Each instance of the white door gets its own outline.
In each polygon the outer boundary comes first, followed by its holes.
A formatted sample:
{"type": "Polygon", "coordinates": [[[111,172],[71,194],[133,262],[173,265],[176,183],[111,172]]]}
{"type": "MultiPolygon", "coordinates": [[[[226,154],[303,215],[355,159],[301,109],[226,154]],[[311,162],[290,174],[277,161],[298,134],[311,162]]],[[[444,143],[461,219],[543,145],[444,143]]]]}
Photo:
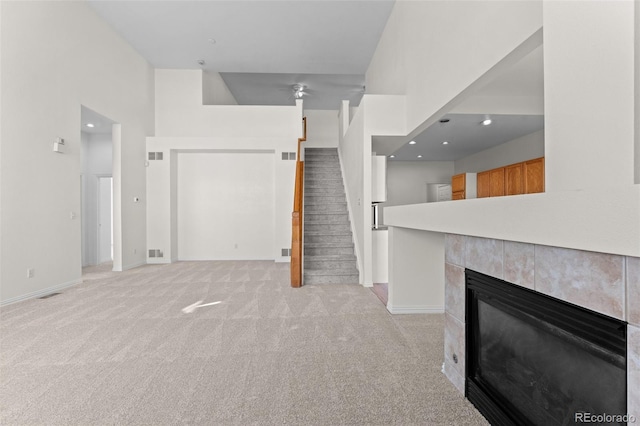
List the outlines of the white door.
{"type": "Polygon", "coordinates": [[[98,263],[103,263],[113,261],[112,230],[112,177],[99,177],[98,214],[98,263]]]}

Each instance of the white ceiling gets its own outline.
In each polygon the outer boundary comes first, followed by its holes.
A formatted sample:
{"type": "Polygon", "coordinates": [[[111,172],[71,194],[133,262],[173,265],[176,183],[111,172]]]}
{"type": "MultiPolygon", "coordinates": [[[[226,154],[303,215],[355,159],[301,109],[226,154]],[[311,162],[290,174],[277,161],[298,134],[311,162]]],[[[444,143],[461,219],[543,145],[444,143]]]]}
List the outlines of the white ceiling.
{"type": "MultiPolygon", "coordinates": [[[[394,4],[394,0],[233,0],[229,1],[215,0],[87,0],[99,15],[156,68],[197,69],[220,73],[240,105],[294,105],[292,85],[305,84],[305,109],[338,109],[341,100],[348,99],[357,106],[364,91],[364,75],[394,4]]],[[[438,122],[416,138],[416,146],[404,146],[408,140],[396,137],[374,136],[374,146],[393,140],[392,146],[401,147],[395,152],[397,160],[417,160],[417,154],[423,154],[422,160],[455,160],[542,128],[542,115],[509,114],[502,110],[495,126],[480,132],[471,131],[483,115],[497,113],[488,107],[484,110],[485,101],[506,98],[532,99],[541,106],[543,94],[542,48],[540,47],[507,71],[479,90],[469,100],[469,105],[453,118],[447,127],[451,144],[444,149],[438,122]]]]}
{"type": "Polygon", "coordinates": [[[219,72],[240,104],[294,105],[289,92],[281,93],[283,85],[301,83],[306,85],[310,94],[305,97],[305,109],[338,109],[341,99],[360,99],[352,93],[362,91],[364,76],[394,3],[394,0],[298,0],[276,1],[269,0],[247,1],[192,0],[170,1],[153,0],[139,1],[121,1],[87,0],[95,11],[156,68],[197,69],[219,72]],[[198,60],[205,60],[205,65],[199,65],[198,60]]]}
{"type": "Polygon", "coordinates": [[[543,100],[544,96],[543,47],[539,46],[509,69],[497,76],[456,107],[455,111],[462,109],[467,113],[452,113],[444,115],[442,119],[450,119],[448,123],[436,122],[414,138],[416,145],[408,145],[408,138],[373,136],[374,149],[380,154],[394,154],[392,161],[454,161],[520,137],[544,128],[543,100]],[[526,109],[538,113],[522,113],[510,110],[516,103],[520,109],[527,105],[532,107],[526,109]],[[494,120],[490,126],[484,126],[480,124],[487,116],[494,120]],[[394,146],[389,153],[384,151],[384,146],[394,146]],[[444,140],[450,143],[443,145],[444,140]]]}
{"type": "Polygon", "coordinates": [[[95,134],[108,134],[112,133],[112,126],[115,122],[108,118],[84,106],[81,106],[81,131],[86,133],[95,134]],[[86,126],[91,123],[93,127],[86,126]]]}
{"type": "Polygon", "coordinates": [[[407,161],[454,161],[542,129],[544,125],[544,117],[540,115],[448,114],[441,119],[450,121],[445,123],[439,122],[431,126],[413,140],[417,143],[413,145],[408,143],[394,152],[394,161],[402,160],[407,161]],[[487,117],[492,118],[492,124],[485,126],[480,123],[487,117]],[[448,144],[442,145],[445,140],[448,144]],[[418,155],[423,155],[419,159],[418,155]]]}

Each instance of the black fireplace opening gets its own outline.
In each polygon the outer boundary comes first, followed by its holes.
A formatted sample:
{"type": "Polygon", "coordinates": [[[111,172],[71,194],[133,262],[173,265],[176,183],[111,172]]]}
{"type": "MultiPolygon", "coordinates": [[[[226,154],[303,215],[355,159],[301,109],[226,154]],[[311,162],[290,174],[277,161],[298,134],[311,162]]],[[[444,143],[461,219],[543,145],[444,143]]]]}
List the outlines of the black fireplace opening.
{"type": "Polygon", "coordinates": [[[627,424],[626,323],[604,315],[468,269],[465,271],[466,283],[466,396],[493,425],[566,425],[587,423],[598,424],[627,424]]]}

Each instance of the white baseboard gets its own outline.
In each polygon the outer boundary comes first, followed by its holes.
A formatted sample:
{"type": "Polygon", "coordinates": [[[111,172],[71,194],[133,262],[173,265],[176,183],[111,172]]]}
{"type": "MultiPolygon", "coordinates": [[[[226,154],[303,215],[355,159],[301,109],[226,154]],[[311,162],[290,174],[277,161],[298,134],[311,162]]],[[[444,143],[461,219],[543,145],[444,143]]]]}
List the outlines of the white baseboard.
{"type": "Polygon", "coordinates": [[[141,263],[141,265],[138,265],[136,266],[140,266],[144,264],[168,264],[172,263],[172,260],[167,258],[168,259],[160,258],[148,258],[146,262],[147,263],[141,263]]]}
{"type": "Polygon", "coordinates": [[[441,314],[445,312],[444,307],[445,306],[423,305],[396,306],[392,306],[389,304],[387,304],[387,310],[392,314],[441,314]]]}
{"type": "Polygon", "coordinates": [[[136,263],[124,266],[123,265],[122,271],[123,271],[139,267],[147,264],[148,263],[144,261],[136,263]]]}
{"type": "Polygon", "coordinates": [[[41,297],[64,289],[82,283],[82,278],[81,278],[61,284],[32,292],[6,300],[0,302],[0,306],[3,306],[19,302],[25,300],[41,297]]]}

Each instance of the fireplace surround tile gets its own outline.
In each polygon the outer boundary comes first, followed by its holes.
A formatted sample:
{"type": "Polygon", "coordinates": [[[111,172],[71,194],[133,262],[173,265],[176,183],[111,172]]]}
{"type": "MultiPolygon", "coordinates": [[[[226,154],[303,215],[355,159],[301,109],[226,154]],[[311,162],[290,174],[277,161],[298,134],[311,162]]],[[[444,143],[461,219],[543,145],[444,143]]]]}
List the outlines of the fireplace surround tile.
{"type": "Polygon", "coordinates": [[[446,312],[445,314],[445,364],[457,372],[461,377],[465,377],[465,324],[446,312]],[[454,360],[454,354],[457,359],[457,364],[454,360]]]}
{"type": "Polygon", "coordinates": [[[501,279],[503,278],[503,262],[504,254],[503,241],[501,240],[473,237],[467,236],[465,242],[465,266],[470,269],[501,279]]]}
{"type": "Polygon", "coordinates": [[[628,411],[640,420],[640,303],[635,304],[640,298],[640,258],[553,247],[451,234],[446,234],[445,239],[445,357],[444,372],[457,389],[464,394],[465,355],[465,318],[464,267],[472,269],[593,310],[628,321],[628,411]],[[454,363],[452,359],[454,352],[458,358],[458,364],[454,363]]]}
{"type": "Polygon", "coordinates": [[[445,234],[445,262],[459,266],[465,268],[465,237],[461,235],[453,234],[445,234]]]}
{"type": "Polygon", "coordinates": [[[446,262],[445,267],[445,311],[457,318],[461,322],[465,323],[465,273],[463,268],[446,262]]]}
{"type": "Polygon", "coordinates": [[[627,375],[628,397],[628,413],[635,416],[637,420],[640,419],[640,328],[628,324],[627,329],[627,375]]]}
{"type": "Polygon", "coordinates": [[[534,289],[534,254],[535,252],[533,244],[524,243],[509,241],[504,241],[504,280],[530,289],[534,289]]]}
{"type": "Polygon", "coordinates": [[[625,301],[624,256],[537,245],[535,249],[535,290],[559,299],[600,312],[618,319],[625,319],[624,311],[625,301]]]}
{"type": "Polygon", "coordinates": [[[444,367],[444,374],[462,395],[466,394],[465,393],[465,378],[459,374],[451,364],[445,362],[444,367]]]}
{"type": "Polygon", "coordinates": [[[626,267],[627,275],[627,299],[628,303],[627,308],[627,321],[631,324],[638,326],[640,326],[640,258],[636,257],[627,257],[627,269],[626,267]]]}

